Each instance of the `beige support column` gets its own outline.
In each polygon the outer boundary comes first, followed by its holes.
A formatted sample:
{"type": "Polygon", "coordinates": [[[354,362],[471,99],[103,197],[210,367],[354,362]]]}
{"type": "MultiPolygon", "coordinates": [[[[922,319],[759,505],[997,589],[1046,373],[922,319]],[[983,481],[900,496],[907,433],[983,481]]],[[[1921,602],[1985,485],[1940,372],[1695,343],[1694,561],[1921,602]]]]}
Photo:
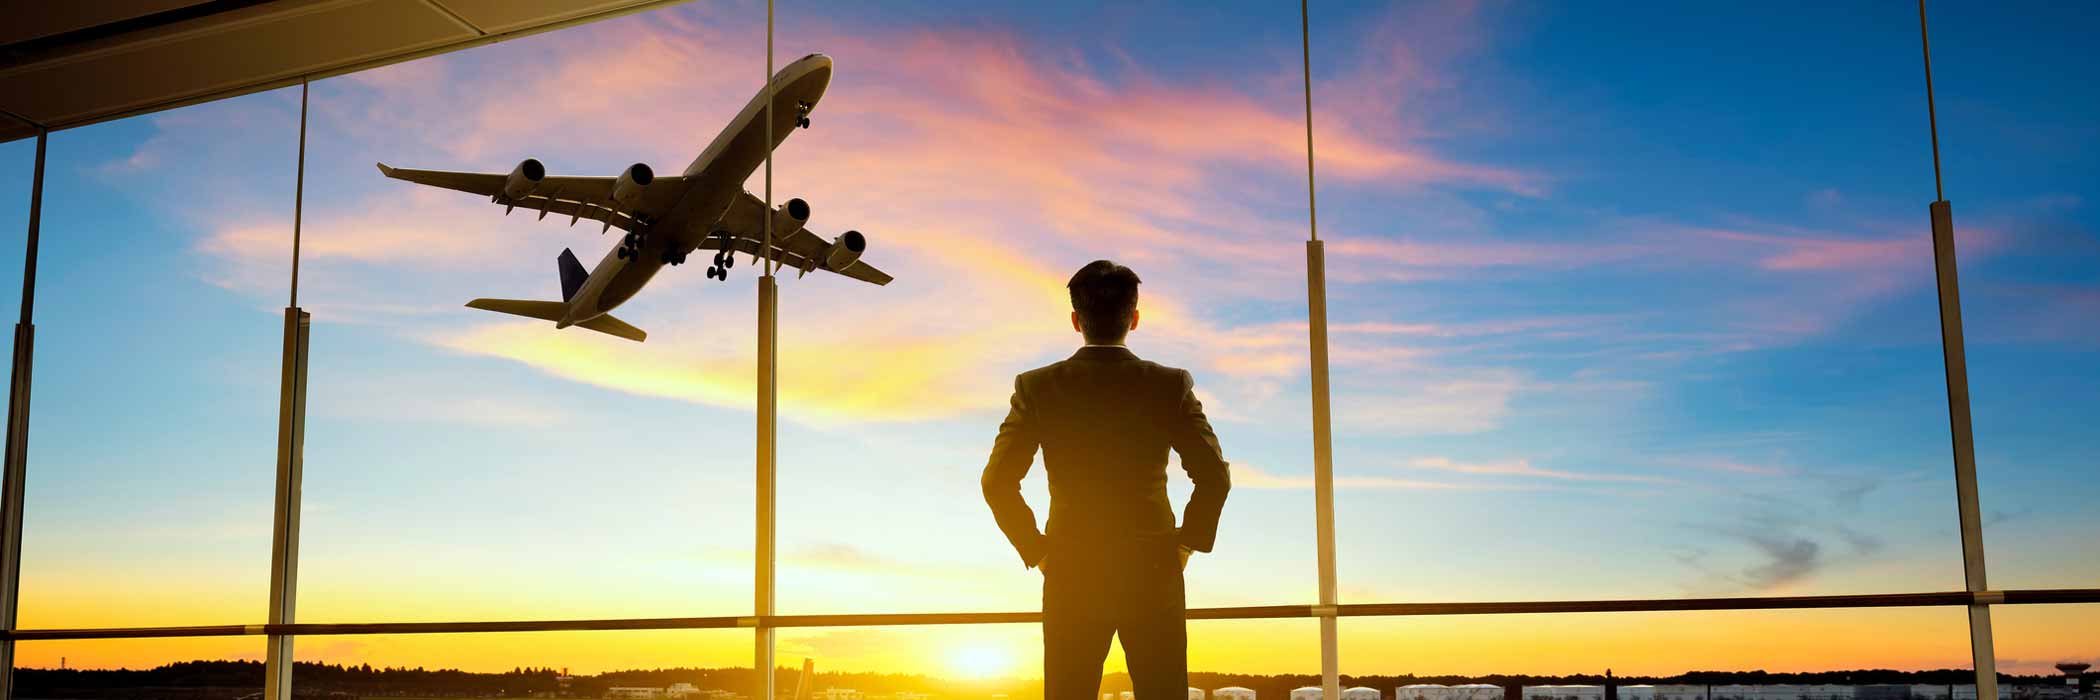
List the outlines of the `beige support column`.
{"type": "MultiPolygon", "coordinates": [[[[37,136],[29,213],[20,321],[15,330],[4,460],[4,476],[0,476],[0,628],[10,632],[16,630],[24,504],[34,331],[33,317],[35,282],[48,133],[41,130],[37,136]]],[[[15,640],[8,638],[0,641],[0,700],[11,700],[13,692],[12,675],[14,664],[15,640]]]]}

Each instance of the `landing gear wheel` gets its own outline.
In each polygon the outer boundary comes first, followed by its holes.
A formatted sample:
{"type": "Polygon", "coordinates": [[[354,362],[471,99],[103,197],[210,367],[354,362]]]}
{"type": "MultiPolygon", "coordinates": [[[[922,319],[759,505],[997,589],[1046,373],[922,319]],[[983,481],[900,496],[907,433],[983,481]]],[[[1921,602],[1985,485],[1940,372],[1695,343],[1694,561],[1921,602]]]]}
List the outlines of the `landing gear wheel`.
{"type": "Polygon", "coordinates": [[[811,121],[806,117],[802,117],[797,120],[797,124],[800,128],[807,129],[811,127],[811,121]]]}
{"type": "Polygon", "coordinates": [[[616,249],[616,254],[619,259],[624,260],[632,258],[635,256],[635,250],[627,246],[623,246],[616,249]]]}
{"type": "Polygon", "coordinates": [[[727,274],[718,267],[710,266],[706,272],[707,276],[711,279],[725,279],[727,274]]]}

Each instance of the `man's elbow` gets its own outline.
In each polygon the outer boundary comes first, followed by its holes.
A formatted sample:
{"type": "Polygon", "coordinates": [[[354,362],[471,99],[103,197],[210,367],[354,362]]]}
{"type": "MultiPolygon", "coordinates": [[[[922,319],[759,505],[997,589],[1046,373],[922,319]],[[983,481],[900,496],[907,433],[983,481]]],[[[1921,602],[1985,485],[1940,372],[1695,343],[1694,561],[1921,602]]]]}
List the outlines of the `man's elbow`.
{"type": "Polygon", "coordinates": [[[1214,469],[1206,471],[1208,477],[1197,481],[1194,485],[1196,491],[1211,495],[1222,500],[1229,492],[1231,488],[1229,471],[1225,463],[1221,462],[1214,469]]]}
{"type": "Polygon", "coordinates": [[[982,494],[988,504],[997,505],[1003,495],[1019,493],[1019,481],[1002,477],[995,469],[987,468],[980,478],[980,486],[982,494]]]}

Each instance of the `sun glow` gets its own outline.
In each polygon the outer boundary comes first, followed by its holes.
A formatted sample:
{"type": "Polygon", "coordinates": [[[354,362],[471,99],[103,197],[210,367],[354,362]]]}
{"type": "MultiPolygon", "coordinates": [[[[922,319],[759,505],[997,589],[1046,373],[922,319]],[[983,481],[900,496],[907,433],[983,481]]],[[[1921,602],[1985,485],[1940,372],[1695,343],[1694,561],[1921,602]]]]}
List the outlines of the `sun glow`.
{"type": "Polygon", "coordinates": [[[953,649],[949,655],[949,665],[955,674],[972,679],[988,679],[1011,673],[1013,666],[1013,657],[1006,650],[991,646],[975,645],[953,649]]]}

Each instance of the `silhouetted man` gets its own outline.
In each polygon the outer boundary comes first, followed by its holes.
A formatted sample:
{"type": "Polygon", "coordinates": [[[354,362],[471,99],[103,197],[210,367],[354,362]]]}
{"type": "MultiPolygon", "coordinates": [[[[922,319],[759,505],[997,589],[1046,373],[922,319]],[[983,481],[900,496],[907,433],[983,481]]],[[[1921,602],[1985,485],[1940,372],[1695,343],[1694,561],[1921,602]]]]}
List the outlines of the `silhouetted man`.
{"type": "Polygon", "coordinates": [[[1123,266],[1102,259],[1082,267],[1069,281],[1073,326],[1086,340],[1072,358],[1018,375],[1009,414],[1001,425],[980,484],[997,521],[1025,564],[1043,572],[1045,700],[1096,700],[1104,661],[1113,636],[1120,635],[1137,700],[1186,700],[1187,674],[1183,569],[1192,551],[1210,552],[1229,485],[1228,467],[1194,392],[1190,373],[1140,359],[1123,345],[1127,333],[1138,327],[1138,275],[1123,266]],[[1052,496],[1046,534],[1037,530],[1035,516],[1018,489],[1041,447],[1052,496]],[[1177,452],[1194,488],[1178,529],[1165,487],[1168,449],[1177,452]]]}

